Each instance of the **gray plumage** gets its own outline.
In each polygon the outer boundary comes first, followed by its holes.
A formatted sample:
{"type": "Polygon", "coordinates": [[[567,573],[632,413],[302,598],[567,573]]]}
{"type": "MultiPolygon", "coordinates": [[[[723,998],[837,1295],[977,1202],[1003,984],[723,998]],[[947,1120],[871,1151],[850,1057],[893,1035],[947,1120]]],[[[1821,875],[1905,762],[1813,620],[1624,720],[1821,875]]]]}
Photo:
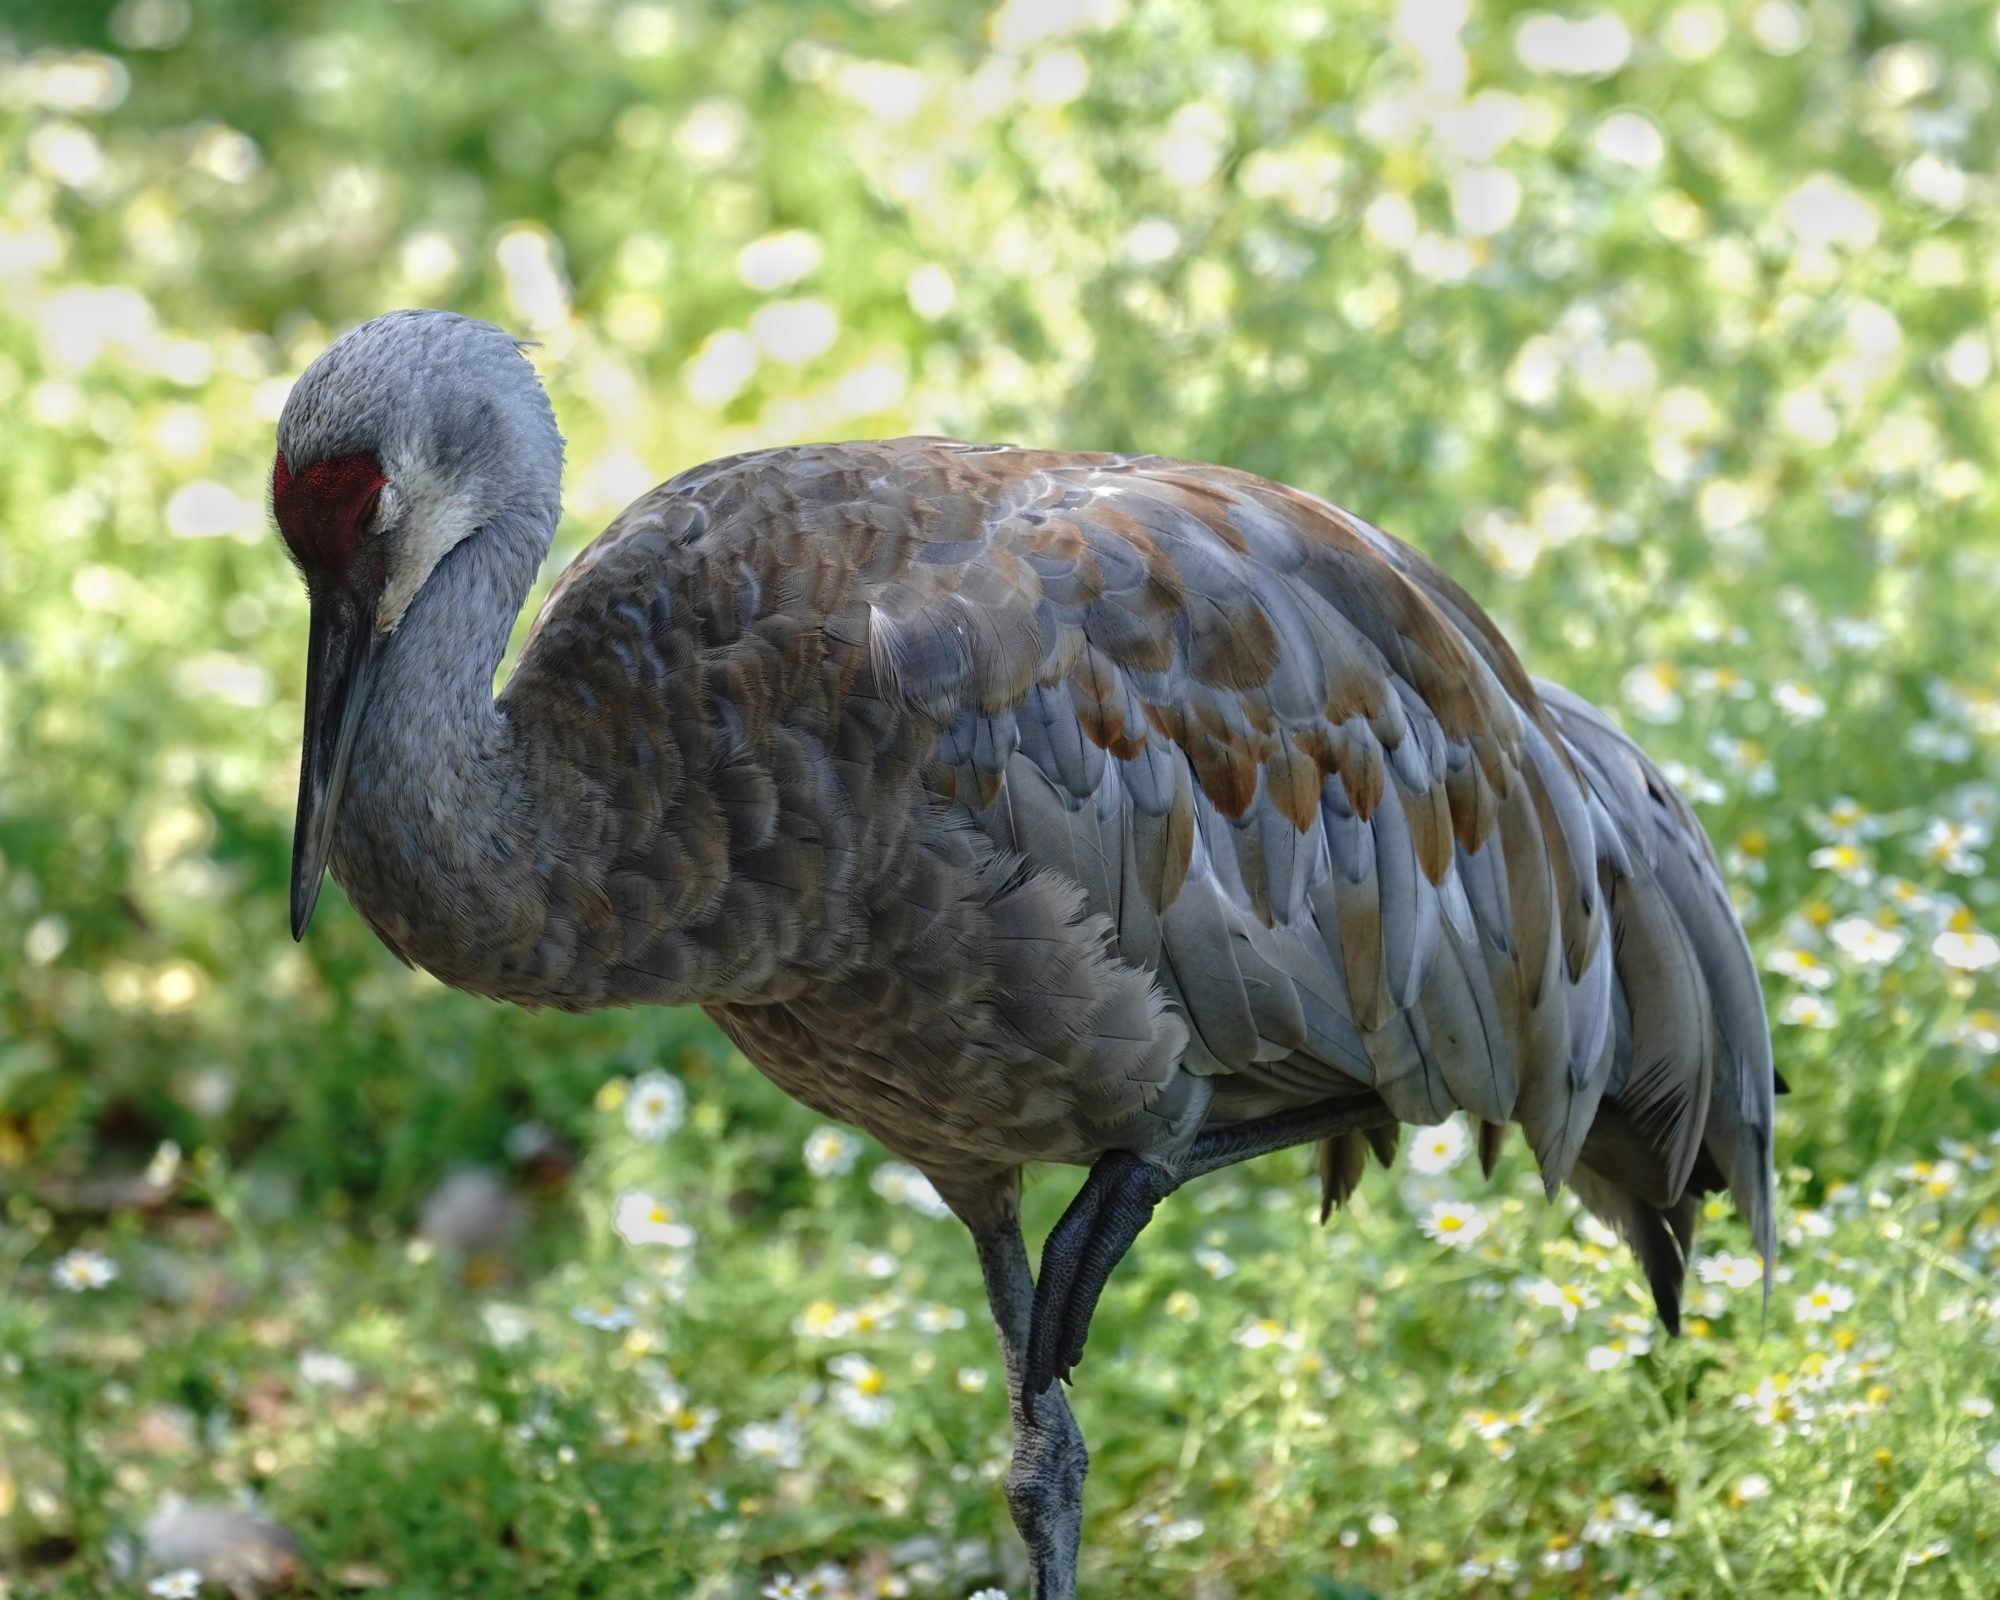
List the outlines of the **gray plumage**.
{"type": "MultiPolygon", "coordinates": [[[[1662,775],[1601,713],[1532,679],[1470,598],[1414,550],[1318,498],[1230,470],[1182,462],[907,440],[769,450],[697,467],[639,499],[562,575],[497,701],[491,679],[557,520],[561,441],[534,372],[500,330],[437,313],[397,313],[347,333],[299,381],[279,425],[278,521],[311,586],[368,618],[366,713],[354,713],[350,752],[309,771],[300,826],[326,808],[333,874],[385,944],[454,986],[528,1006],[698,1003],[774,1082],[917,1164],[979,1237],[1004,1334],[1022,1293],[1007,1244],[1023,1164],[1134,1155],[1178,1176],[1199,1139],[1326,1101],[1366,1101],[1386,1121],[1519,1123],[1552,1191],[1565,1182],[1632,1241],[1671,1325],[1699,1193],[1728,1187],[1770,1253],[1772,1065],[1760,989],[1709,843],[1662,775]]],[[[1320,1158],[1329,1203],[1352,1192],[1366,1144],[1388,1159],[1394,1130],[1377,1124],[1331,1134],[1320,1158]]],[[[1030,1478],[1081,1482],[1062,1451],[1030,1478]]],[[[1066,1593],[1058,1560],[1037,1581],[1066,1593]]]]}

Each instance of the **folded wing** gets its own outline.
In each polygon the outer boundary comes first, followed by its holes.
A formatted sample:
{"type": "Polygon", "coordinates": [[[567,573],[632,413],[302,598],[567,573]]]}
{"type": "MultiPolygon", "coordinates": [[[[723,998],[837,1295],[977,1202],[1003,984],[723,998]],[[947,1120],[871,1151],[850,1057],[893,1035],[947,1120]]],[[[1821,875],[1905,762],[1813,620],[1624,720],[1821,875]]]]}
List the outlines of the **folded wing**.
{"type": "MultiPolygon", "coordinates": [[[[1462,1108],[1486,1125],[1520,1124],[1551,1190],[1566,1182],[1631,1240],[1671,1321],[1698,1193],[1728,1186],[1769,1255],[1772,1066],[1757,975],[1706,838],[1657,769],[1599,713],[1555,686],[1535,684],[1471,598],[1416,552],[1323,501],[1243,474],[1160,459],[1076,456],[909,441],[883,448],[899,559],[868,592],[867,652],[884,696],[933,720],[939,731],[929,782],[997,843],[1076,883],[1114,928],[1121,957],[1150,971],[1190,1023],[1189,1068],[1215,1079],[1218,1115],[1247,1116],[1369,1085],[1404,1122],[1431,1124],[1462,1108]]],[[[1322,1153],[1329,1200],[1344,1198],[1360,1167],[1358,1145],[1322,1153]]]]}

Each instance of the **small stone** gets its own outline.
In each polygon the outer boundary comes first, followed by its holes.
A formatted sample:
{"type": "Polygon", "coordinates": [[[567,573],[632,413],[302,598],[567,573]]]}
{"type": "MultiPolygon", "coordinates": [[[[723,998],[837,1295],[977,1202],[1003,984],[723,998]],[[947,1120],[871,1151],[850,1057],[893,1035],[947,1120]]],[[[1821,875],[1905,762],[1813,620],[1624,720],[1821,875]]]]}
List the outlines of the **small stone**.
{"type": "Polygon", "coordinates": [[[174,1498],[167,1501],[149,1518],[142,1532],[144,1563],[150,1575],[193,1569],[201,1573],[205,1586],[240,1600],[251,1600],[288,1591],[305,1577],[305,1566],[299,1542],[288,1530],[259,1514],[233,1506],[174,1498]]]}

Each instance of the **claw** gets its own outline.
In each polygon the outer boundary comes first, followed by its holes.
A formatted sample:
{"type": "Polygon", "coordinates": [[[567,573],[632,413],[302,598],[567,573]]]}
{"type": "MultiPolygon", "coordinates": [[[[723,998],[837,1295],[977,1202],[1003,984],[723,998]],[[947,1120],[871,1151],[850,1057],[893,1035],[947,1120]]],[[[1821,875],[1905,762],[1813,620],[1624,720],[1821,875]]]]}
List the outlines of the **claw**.
{"type": "Polygon", "coordinates": [[[1046,1242],[1035,1292],[1022,1385],[1021,1406],[1032,1422],[1035,1399],[1060,1378],[1066,1380],[1082,1356],[1093,1314],[1111,1273],[1149,1221],[1157,1204],[1180,1185],[1180,1178],[1162,1167],[1129,1152],[1113,1151],[1101,1157],[1046,1242]]]}

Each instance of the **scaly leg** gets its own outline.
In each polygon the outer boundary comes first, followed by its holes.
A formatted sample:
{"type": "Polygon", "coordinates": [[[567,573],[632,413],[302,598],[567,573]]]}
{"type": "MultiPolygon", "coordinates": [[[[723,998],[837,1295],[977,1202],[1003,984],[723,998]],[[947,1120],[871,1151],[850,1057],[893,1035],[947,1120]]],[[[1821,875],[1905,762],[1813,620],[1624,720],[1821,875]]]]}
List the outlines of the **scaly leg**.
{"type": "Polygon", "coordinates": [[[1127,1151],[1109,1151],[1098,1159],[1081,1189],[1046,1241],[1027,1340],[1023,1413],[1032,1420],[1038,1400],[1059,1377],[1066,1380],[1082,1354],[1094,1310],[1111,1273],[1148,1222],[1157,1204],[1190,1178],[1270,1152],[1395,1121],[1381,1101],[1371,1093],[1203,1131],[1173,1163],[1127,1151]]]}
{"type": "Polygon", "coordinates": [[[1076,1600],[1076,1561],[1081,1535],[1083,1485],[1089,1462],[1085,1442],[1061,1393],[1031,1409],[1023,1401],[1023,1378],[1034,1286],[1015,1206],[1011,1201],[971,1226],[1003,1358],[1013,1422],[1014,1455],[1004,1482],[1010,1510],[1029,1551],[1033,1600],[1076,1600]]]}

